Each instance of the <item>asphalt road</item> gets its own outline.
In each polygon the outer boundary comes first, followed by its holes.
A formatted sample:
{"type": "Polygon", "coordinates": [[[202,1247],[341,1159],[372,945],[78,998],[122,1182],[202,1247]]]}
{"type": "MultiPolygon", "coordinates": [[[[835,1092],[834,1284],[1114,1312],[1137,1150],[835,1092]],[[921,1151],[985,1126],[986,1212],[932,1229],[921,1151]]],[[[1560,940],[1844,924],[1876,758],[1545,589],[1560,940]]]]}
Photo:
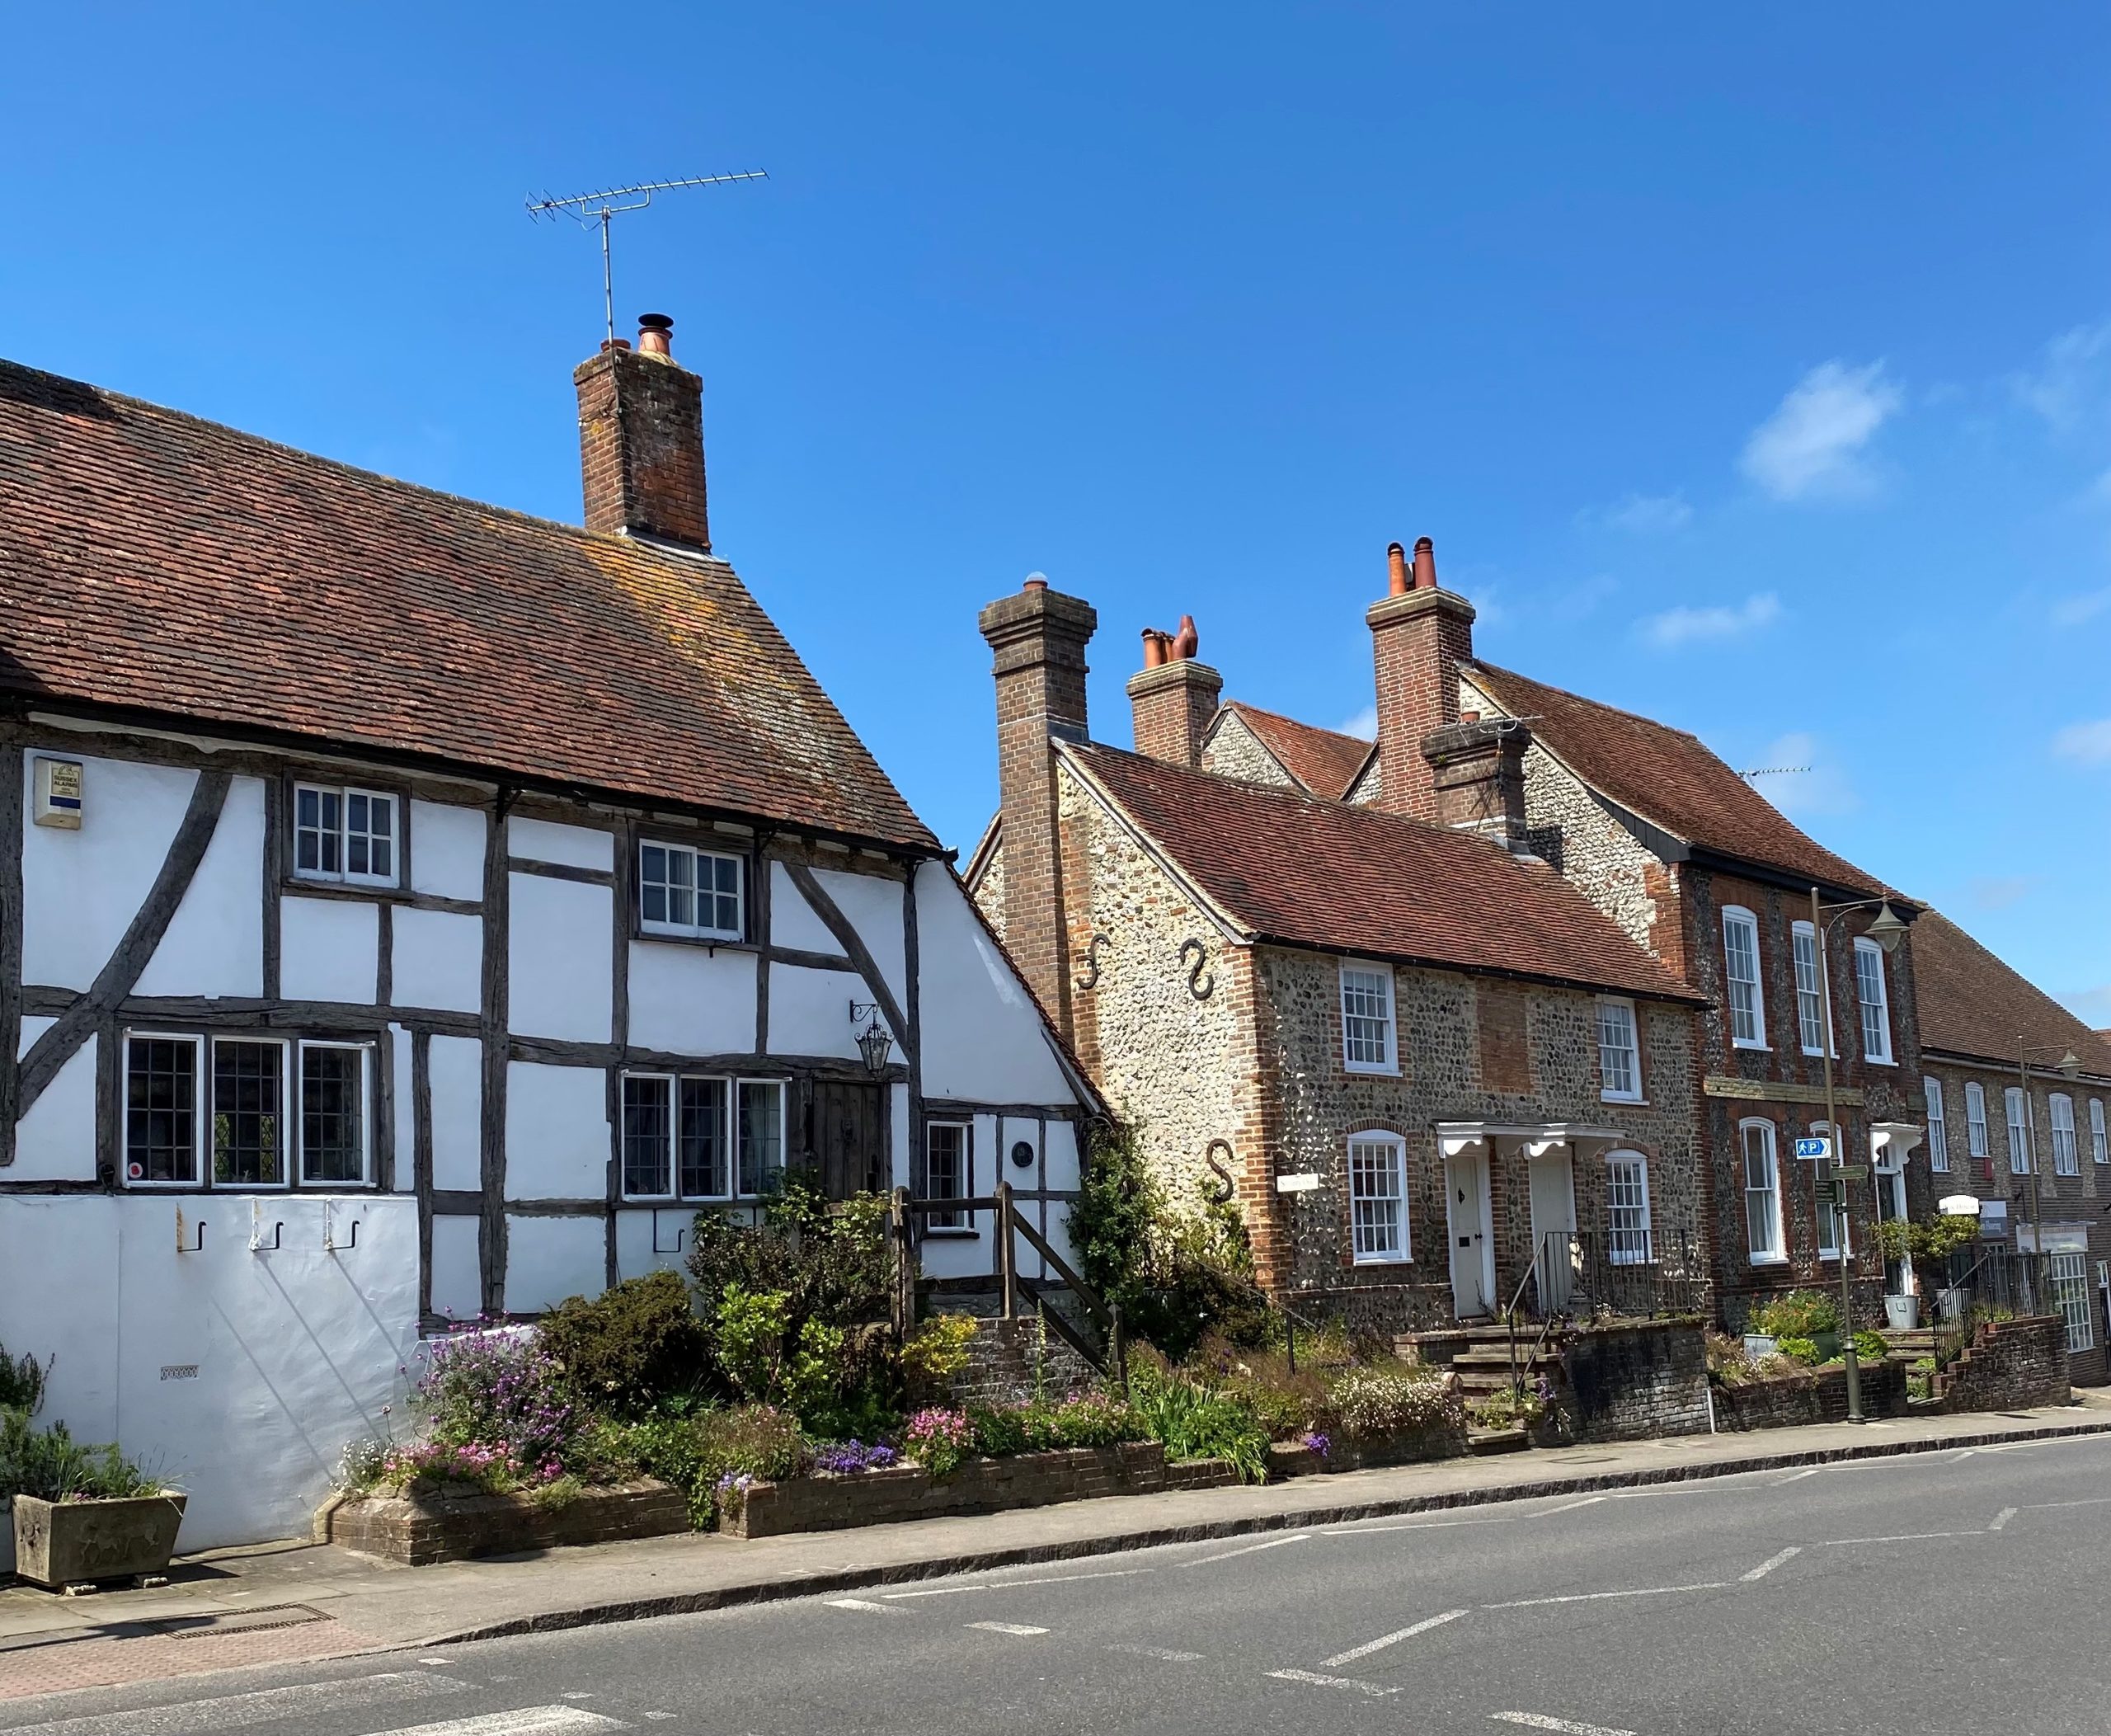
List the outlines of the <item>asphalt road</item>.
{"type": "Polygon", "coordinates": [[[994,1733],[1480,1733],[1524,1729],[1632,1736],[2002,1732],[2006,1736],[2102,1736],[2111,1726],[2111,1440],[2093,1437],[1883,1460],[1206,1543],[734,1611],[308,1666],[246,1671],[0,1707],[0,1732],[57,1736],[599,1736],[623,1729],[679,1736],[994,1736],[994,1733]]]}

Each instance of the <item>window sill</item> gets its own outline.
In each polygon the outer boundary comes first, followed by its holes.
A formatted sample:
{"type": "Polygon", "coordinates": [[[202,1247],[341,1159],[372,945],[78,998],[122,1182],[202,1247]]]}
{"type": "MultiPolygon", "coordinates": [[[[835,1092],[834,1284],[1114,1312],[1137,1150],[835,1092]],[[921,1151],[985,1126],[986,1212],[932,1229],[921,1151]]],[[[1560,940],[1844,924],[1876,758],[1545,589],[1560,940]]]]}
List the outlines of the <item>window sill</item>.
{"type": "Polygon", "coordinates": [[[1397,1064],[1387,1066],[1344,1063],[1343,1071],[1352,1077],[1401,1077],[1401,1070],[1397,1064]]]}
{"type": "Polygon", "coordinates": [[[1748,1255],[1749,1264],[1755,1268],[1784,1268],[1790,1264],[1786,1254],[1755,1255],[1748,1255]]]}
{"type": "Polygon", "coordinates": [[[971,1241],[981,1240],[984,1231],[972,1226],[926,1226],[921,1233],[925,1240],[944,1240],[971,1241]]]}
{"type": "Polygon", "coordinates": [[[1601,1102],[1626,1105],[1647,1107],[1647,1099],[1640,1094],[1629,1094],[1601,1091],[1601,1102]]]}
{"type": "Polygon", "coordinates": [[[1772,1046],[1765,1042],[1733,1038],[1732,1046],[1734,1050],[1750,1052],[1772,1053],[1772,1046]]]}
{"type": "Polygon", "coordinates": [[[1897,1064],[1894,1057],[1872,1056],[1865,1054],[1863,1058],[1864,1064],[1895,1067],[1897,1064]]]}
{"type": "Polygon", "coordinates": [[[1374,1254],[1359,1254],[1352,1257],[1352,1266],[1357,1268],[1411,1266],[1414,1262],[1411,1254],[1382,1255],[1374,1254]]]}
{"type": "Polygon", "coordinates": [[[670,941],[715,947],[742,947],[753,949],[753,945],[742,934],[689,929],[670,926],[661,926],[640,920],[635,939],[670,941]]]}

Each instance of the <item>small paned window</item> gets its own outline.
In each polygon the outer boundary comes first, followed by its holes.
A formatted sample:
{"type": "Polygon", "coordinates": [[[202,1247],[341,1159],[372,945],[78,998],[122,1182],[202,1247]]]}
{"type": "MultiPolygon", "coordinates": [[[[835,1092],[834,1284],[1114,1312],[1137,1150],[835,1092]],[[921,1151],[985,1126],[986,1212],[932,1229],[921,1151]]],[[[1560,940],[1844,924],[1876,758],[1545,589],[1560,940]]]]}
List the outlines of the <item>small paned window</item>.
{"type": "Polygon", "coordinates": [[[2107,1137],[2106,1108],[2101,1099],[2091,1099],[2090,1104],[2090,1114],[2093,1161],[2099,1164],[2111,1163],[2111,1137],[2107,1137]]]}
{"type": "Polygon", "coordinates": [[[200,1040],[195,1037],[129,1036],[126,1046],[126,1174],[129,1183],[195,1185],[198,1180],[200,1095],[200,1040]]]}
{"type": "Polygon", "coordinates": [[[1950,1167],[1947,1139],[1943,1089],[1939,1080],[1932,1077],[1924,1078],[1924,1091],[1927,1122],[1927,1138],[1931,1170],[1947,1173],[1950,1167]]]}
{"type": "Polygon", "coordinates": [[[650,842],[640,844],[640,923],[645,932],[737,941],[744,937],[742,860],[739,856],[703,851],[681,845],[650,842]]]}
{"type": "Polygon", "coordinates": [[[2076,1250],[2049,1254],[2047,1259],[2048,1285],[2063,1316],[2066,1330],[2066,1345],[2071,1355],[2094,1348],[2094,1310],[2087,1277],[2085,1254],[2076,1250]]]}
{"type": "MultiPolygon", "coordinates": [[[[1851,1252],[1849,1218],[1846,1209],[1835,1203],[1831,1186],[1821,1182],[1817,1188],[1818,1250],[1821,1259],[1831,1260],[1841,1258],[1844,1252],[1851,1252]]],[[[1826,1122],[1814,1122],[1810,1128],[1812,1134],[1833,1139],[1836,1162],[1845,1154],[1837,1131],[1826,1122]]]]}
{"type": "Polygon", "coordinates": [[[1968,1082],[1965,1091],[1968,1122],[1968,1155],[1975,1160],[1986,1160],[1991,1158],[1984,1087],[1976,1081],[1968,1082]]]}
{"type": "Polygon", "coordinates": [[[1597,1022],[1601,1080],[1601,1097],[1606,1100],[1635,1102],[1641,1099],[1641,1080],[1634,1008],[1630,1001],[1602,999],[1597,1004],[1597,1022]]]}
{"type": "Polygon", "coordinates": [[[2032,1167],[2030,1130],[2024,1094],[2021,1087],[2007,1087],[2004,1094],[2010,1173],[2019,1174],[2029,1173],[2032,1167]]]}
{"type": "Polygon", "coordinates": [[[1614,1151],[1607,1156],[1608,1206],[1607,1252],[1613,1265],[1649,1264],[1653,1257],[1649,1201],[1645,1159],[1634,1151],[1614,1151]]]}
{"type": "Polygon", "coordinates": [[[740,1081],[738,1085],[737,1135],[739,1192],[746,1196],[775,1191],[780,1183],[784,1167],[784,1123],[783,1086],[781,1081],[740,1081]]]}
{"type": "Polygon", "coordinates": [[[1785,1259],[1776,1149],[1776,1131],[1773,1122],[1752,1118],[1741,1123],[1748,1255],[1752,1264],[1777,1263],[1785,1259]]]}
{"type": "Polygon", "coordinates": [[[1398,1070],[1391,971],[1385,966],[1343,964],[1340,972],[1344,1058],[1347,1071],[1391,1072],[1398,1070]]]}
{"type": "Polygon", "coordinates": [[[715,1200],[733,1197],[727,1135],[729,1083],[725,1079],[640,1073],[623,1075],[621,1136],[623,1193],[634,1200],[715,1200]]]}
{"type": "Polygon", "coordinates": [[[363,1045],[303,1042],[300,1046],[299,1109],[301,1174],[304,1183],[333,1184],[364,1184],[369,1179],[366,1105],[368,1048],[363,1045]]]}
{"type": "Polygon", "coordinates": [[[216,1186],[280,1187],[285,1181],[284,1127],[285,1047],[281,1042],[218,1038],[213,1042],[212,1181],[216,1186]]]}
{"type": "Polygon", "coordinates": [[[679,1191],[684,1197],[699,1199],[722,1198],[731,1195],[731,1174],[727,1135],[728,1083],[723,1079],[685,1077],[679,1081],[679,1191]]]}
{"type": "Polygon", "coordinates": [[[1360,1263],[1403,1263],[1411,1258],[1408,1234],[1408,1207],[1404,1188],[1405,1143],[1395,1136],[1366,1135],[1352,1137],[1348,1143],[1348,1163],[1354,1260],[1360,1263]]]}
{"type": "Polygon", "coordinates": [[[1854,954],[1864,1055],[1871,1062],[1890,1063],[1892,1060],[1883,953],[1876,943],[1859,938],[1855,943],[1854,954]]]}
{"type": "Polygon", "coordinates": [[[1761,994],[1758,924],[1752,912],[1741,907],[1725,907],[1723,915],[1728,992],[1733,1045],[1761,1049],[1766,1046],[1765,1023],[1761,994]]]}
{"type": "MultiPolygon", "coordinates": [[[[926,1195],[933,1201],[967,1198],[971,1192],[971,1124],[966,1122],[933,1122],[927,1124],[926,1195]]],[[[957,1210],[932,1212],[924,1218],[928,1226],[938,1229],[957,1229],[966,1226],[966,1214],[957,1210]]]]}
{"type": "Polygon", "coordinates": [[[398,883],[400,849],[397,800],[394,795],[366,790],[299,783],[295,785],[294,805],[294,872],[298,877],[392,887],[398,883]]]}
{"type": "Polygon", "coordinates": [[[1792,935],[1796,984],[1799,1042],[1803,1053],[1817,1056],[1824,1053],[1828,1000],[1819,965],[1817,940],[1812,924],[1799,921],[1793,925],[1792,935]]]}
{"type": "Polygon", "coordinates": [[[631,1198],[664,1198],[671,1197],[672,1079],[665,1075],[628,1075],[623,1080],[622,1133],[623,1192],[631,1198]]]}
{"type": "Polygon", "coordinates": [[[2063,1094],[2052,1094],[2049,1099],[2051,1135],[2054,1174],[2072,1177],[2079,1174],[2077,1141],[2071,1098],[2063,1094]]]}

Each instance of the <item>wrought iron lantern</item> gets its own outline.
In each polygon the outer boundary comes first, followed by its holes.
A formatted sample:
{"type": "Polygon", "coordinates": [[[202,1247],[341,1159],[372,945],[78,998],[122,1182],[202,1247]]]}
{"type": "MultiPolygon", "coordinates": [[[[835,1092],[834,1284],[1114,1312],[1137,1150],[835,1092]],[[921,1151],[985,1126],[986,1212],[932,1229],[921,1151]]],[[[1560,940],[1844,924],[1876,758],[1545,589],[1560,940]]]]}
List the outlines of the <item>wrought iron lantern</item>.
{"type": "Polygon", "coordinates": [[[876,1076],[885,1075],[893,1046],[893,1038],[881,1022],[877,1003],[863,1004],[850,1000],[850,1019],[854,1026],[861,1018],[869,1021],[865,1028],[858,1033],[855,1041],[869,1072],[876,1076]]]}

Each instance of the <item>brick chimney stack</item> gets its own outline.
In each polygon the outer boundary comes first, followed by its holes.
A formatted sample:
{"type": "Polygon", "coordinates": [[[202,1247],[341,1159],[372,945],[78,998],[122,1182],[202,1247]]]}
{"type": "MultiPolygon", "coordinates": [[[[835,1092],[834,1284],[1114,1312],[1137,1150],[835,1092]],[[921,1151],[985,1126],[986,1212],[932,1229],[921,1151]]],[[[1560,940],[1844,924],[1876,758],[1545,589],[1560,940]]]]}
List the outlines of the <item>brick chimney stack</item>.
{"type": "Polygon", "coordinates": [[[1130,678],[1126,688],[1132,703],[1133,741],[1136,753],[1177,764],[1200,767],[1203,737],[1217,712],[1224,679],[1217,670],[1195,660],[1199,639],[1192,617],[1184,617],[1178,636],[1146,628],[1143,634],[1145,667],[1130,678]]]}
{"type": "Polygon", "coordinates": [[[1469,715],[1427,735],[1420,747],[1431,774],[1436,823],[1450,828],[1469,830],[1492,840],[1516,855],[1529,854],[1526,819],[1524,758],[1532,740],[1528,727],[1516,720],[1469,715]]]}
{"type": "Polygon", "coordinates": [[[1052,591],[1037,573],[1018,592],[988,605],[979,615],[979,628],[994,653],[1002,829],[1005,943],[1046,1013],[1067,1037],[1072,1030],[1059,816],[1051,736],[1088,740],[1085,648],[1098,627],[1096,611],[1083,600],[1052,591]]]}
{"type": "Polygon", "coordinates": [[[578,399],[585,524],[590,531],[657,537],[709,552],[699,377],[675,364],[671,353],[672,320],[663,314],[641,315],[637,348],[619,339],[574,370],[578,399]]]}
{"type": "Polygon", "coordinates": [[[1374,640],[1380,787],[1378,806],[1388,812],[1433,822],[1440,818],[1432,766],[1422,750],[1426,736],[1459,721],[1459,667],[1472,657],[1473,607],[1465,598],[1438,587],[1432,541],[1426,537],[1417,541],[1411,564],[1399,543],[1389,548],[1389,595],[1371,606],[1366,615],[1374,640]]]}

